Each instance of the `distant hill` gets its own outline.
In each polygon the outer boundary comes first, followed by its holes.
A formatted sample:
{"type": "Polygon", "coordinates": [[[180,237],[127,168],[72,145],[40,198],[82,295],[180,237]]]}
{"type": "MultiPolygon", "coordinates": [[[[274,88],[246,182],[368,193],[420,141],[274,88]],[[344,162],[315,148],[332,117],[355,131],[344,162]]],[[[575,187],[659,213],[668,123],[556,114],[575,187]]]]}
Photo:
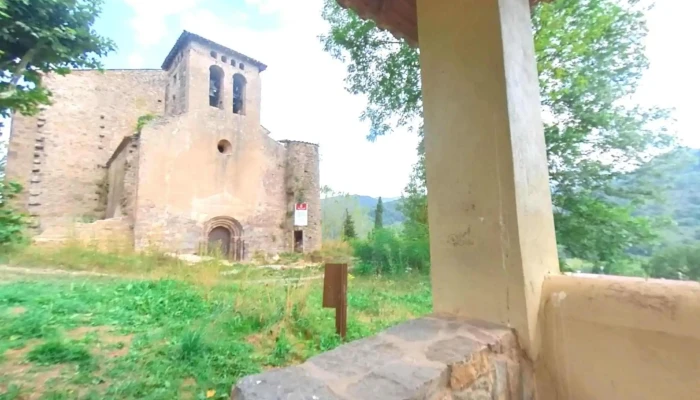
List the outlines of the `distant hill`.
{"type": "MultiPolygon", "coordinates": [[[[336,196],[322,199],[323,227],[323,232],[324,240],[335,240],[340,238],[343,218],[346,208],[353,217],[357,233],[361,237],[366,236],[372,229],[374,225],[375,212],[378,199],[373,197],[360,195],[346,195],[344,196],[336,196]]],[[[384,208],[383,219],[384,224],[386,227],[400,225],[404,220],[404,216],[398,208],[400,203],[400,198],[393,198],[389,199],[383,199],[384,208]]]]}
{"type": "Polygon", "coordinates": [[[691,149],[683,148],[668,154],[655,158],[638,170],[628,176],[620,182],[620,186],[633,185],[642,186],[651,185],[662,190],[663,198],[639,209],[638,214],[652,216],[665,216],[671,218],[671,225],[662,232],[667,244],[671,245],[682,244],[690,244],[700,241],[700,149],[691,149]]]}
{"type": "MultiPolygon", "coordinates": [[[[641,188],[651,186],[661,189],[662,198],[640,208],[636,214],[659,217],[668,217],[672,222],[661,232],[667,245],[688,244],[700,241],[700,149],[683,148],[655,158],[637,170],[619,179],[616,185],[619,189],[641,188]]],[[[322,200],[324,239],[339,239],[344,213],[347,208],[353,216],[358,234],[364,236],[371,231],[374,223],[374,213],[378,199],[373,197],[360,195],[347,195],[327,198],[322,200]]],[[[400,226],[405,220],[399,208],[401,198],[384,199],[384,226],[400,226]]]]}

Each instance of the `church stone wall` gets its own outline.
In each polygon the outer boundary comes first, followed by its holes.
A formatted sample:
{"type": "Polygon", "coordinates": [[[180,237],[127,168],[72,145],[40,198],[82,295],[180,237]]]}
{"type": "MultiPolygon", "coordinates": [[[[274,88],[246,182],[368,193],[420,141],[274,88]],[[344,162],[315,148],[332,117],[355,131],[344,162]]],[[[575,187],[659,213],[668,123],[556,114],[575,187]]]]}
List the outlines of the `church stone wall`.
{"type": "Polygon", "coordinates": [[[189,92],[189,75],[188,77],[190,48],[187,46],[176,56],[172,65],[167,72],[167,82],[165,90],[165,114],[170,115],[177,115],[187,112],[189,92]]]}
{"type": "Polygon", "coordinates": [[[139,152],[139,146],[140,142],[139,137],[133,137],[126,150],[126,160],[124,178],[124,193],[122,197],[122,215],[126,216],[132,227],[132,229],[135,222],[136,207],[138,192],[139,152]]]}
{"type": "Polygon", "coordinates": [[[124,139],[107,164],[106,188],[107,192],[106,201],[106,213],[105,218],[116,218],[125,217],[128,222],[133,226],[135,215],[135,210],[137,197],[138,165],[139,154],[138,153],[138,147],[139,141],[137,136],[131,136],[124,139]]]}
{"type": "Polygon", "coordinates": [[[124,188],[126,169],[126,159],[127,153],[126,148],[128,145],[129,140],[125,139],[122,146],[121,144],[108,163],[107,168],[106,185],[102,190],[106,192],[106,206],[105,218],[121,217],[122,213],[122,199],[125,197],[124,188]]]}
{"type": "Polygon", "coordinates": [[[18,115],[13,117],[7,168],[8,177],[25,185],[25,194],[21,201],[21,207],[40,221],[39,232],[48,227],[78,220],[91,219],[104,217],[105,211],[99,185],[103,182],[106,174],[106,163],[124,137],[133,134],[138,117],[147,114],[162,114],[164,90],[166,82],[165,72],[160,70],[109,70],[104,72],[86,70],[75,71],[64,77],[53,75],[45,77],[45,84],[53,92],[52,105],[47,107],[36,117],[29,118],[18,115]]]}
{"type": "MultiPolygon", "coordinates": [[[[14,117],[10,143],[7,175],[25,185],[26,190],[19,202],[39,223],[36,228],[45,241],[53,242],[66,235],[58,234],[76,222],[105,218],[133,230],[133,242],[136,249],[156,248],[190,254],[201,250],[213,221],[236,221],[240,226],[248,258],[259,252],[270,254],[294,251],[294,230],[304,230],[304,252],[320,249],[321,243],[321,223],[318,146],[306,143],[274,141],[260,124],[261,87],[260,70],[263,65],[234,51],[200,38],[180,39],[166,60],[166,70],[137,70],[75,71],[66,77],[48,76],[45,84],[53,93],[53,105],[46,107],[34,118],[14,117]],[[212,65],[223,71],[221,107],[209,105],[209,78],[212,65]],[[234,75],[241,75],[245,80],[243,111],[235,115],[233,111],[234,75]],[[309,226],[293,227],[295,200],[309,203],[309,226]],[[157,116],[135,135],[138,118],[148,113],[157,116]]],[[[111,223],[101,222],[94,227],[112,227],[111,223]]]]}
{"type": "Polygon", "coordinates": [[[138,201],[135,230],[135,244],[138,249],[154,247],[169,251],[196,252],[206,240],[205,223],[215,217],[231,217],[242,225],[248,257],[256,252],[277,253],[289,250],[285,238],[286,198],[285,191],[286,151],[283,145],[273,140],[258,130],[246,130],[246,118],[211,106],[198,112],[171,117],[165,117],[146,126],[142,132],[140,142],[138,201]],[[230,147],[225,155],[219,152],[217,145],[222,139],[228,141],[230,147]]]}
{"type": "MultiPolygon", "coordinates": [[[[318,145],[309,143],[294,141],[283,141],[287,151],[285,184],[287,189],[287,210],[294,211],[296,203],[307,203],[308,209],[308,225],[304,227],[294,227],[293,213],[287,223],[294,228],[288,234],[292,235],[294,230],[302,230],[304,252],[311,252],[320,249],[322,244],[321,217],[320,182],[319,159],[319,150],[318,145]]],[[[289,238],[293,241],[293,236],[289,238]]]]}

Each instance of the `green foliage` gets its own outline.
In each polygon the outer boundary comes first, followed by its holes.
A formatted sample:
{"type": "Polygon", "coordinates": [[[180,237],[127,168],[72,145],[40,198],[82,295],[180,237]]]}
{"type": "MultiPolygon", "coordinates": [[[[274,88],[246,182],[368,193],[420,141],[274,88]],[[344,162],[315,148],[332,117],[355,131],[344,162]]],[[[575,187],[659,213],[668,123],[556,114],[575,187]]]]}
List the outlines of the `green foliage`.
{"type": "Polygon", "coordinates": [[[657,278],[675,279],[700,281],[700,242],[690,246],[687,245],[667,248],[655,254],[644,266],[645,271],[652,277],[657,278]]]}
{"type": "MultiPolygon", "coordinates": [[[[369,196],[341,194],[330,191],[328,196],[322,199],[322,210],[323,216],[322,220],[324,241],[331,240],[331,241],[340,239],[342,235],[342,226],[345,215],[345,210],[348,209],[355,223],[355,229],[358,237],[364,237],[372,231],[376,217],[376,210],[378,199],[369,196]]],[[[382,199],[383,206],[382,221],[384,227],[396,226],[400,225],[404,222],[405,218],[400,209],[402,201],[394,199],[390,200],[382,199]]]]}
{"type": "MultiPolygon", "coordinates": [[[[614,187],[614,182],[626,172],[643,164],[653,152],[668,149],[673,143],[662,124],[667,118],[666,110],[641,108],[626,101],[635,90],[648,62],[644,54],[644,41],[647,31],[643,12],[635,0],[560,0],[538,4],[533,11],[533,23],[542,102],[547,119],[545,130],[554,208],[557,222],[557,239],[567,255],[573,257],[592,257],[597,264],[606,266],[629,259],[628,246],[648,246],[656,240],[652,222],[631,212],[658,195],[648,186],[614,187]]],[[[321,37],[325,51],[347,64],[347,88],[351,93],[367,95],[368,105],[361,118],[372,122],[368,138],[373,139],[400,126],[414,128],[422,137],[422,107],[418,51],[349,11],[342,9],[332,0],[326,0],[323,16],[331,24],[329,33],[321,37]]],[[[425,179],[424,149],[422,142],[418,149],[419,159],[402,200],[402,210],[410,224],[427,226],[427,203],[425,179]]]]}
{"type": "MultiPolygon", "coordinates": [[[[15,318],[5,322],[0,329],[0,340],[33,339],[50,337],[55,334],[55,328],[49,324],[50,314],[40,310],[31,310],[23,314],[21,318],[15,318]]],[[[14,301],[11,297],[8,301],[14,301]]]]}
{"type": "Polygon", "coordinates": [[[19,243],[24,239],[23,235],[26,224],[26,219],[23,215],[11,207],[10,203],[22,190],[22,186],[16,183],[0,180],[0,246],[19,243]]]}
{"type": "Polygon", "coordinates": [[[153,114],[146,114],[141,116],[137,118],[136,133],[140,134],[142,130],[150,121],[154,120],[157,116],[153,114]]]}
{"type": "Polygon", "coordinates": [[[661,198],[651,201],[646,204],[636,208],[635,215],[657,217],[664,217],[672,222],[661,226],[660,231],[663,246],[692,245],[700,240],[700,150],[694,149],[680,148],[675,151],[653,159],[642,167],[617,182],[619,186],[635,185],[639,186],[652,186],[660,189],[662,194],[661,198]]]}
{"type": "Polygon", "coordinates": [[[283,328],[279,333],[275,340],[275,345],[268,361],[270,365],[275,366],[282,366],[287,364],[290,358],[292,349],[292,345],[287,336],[283,328]]]}
{"type": "Polygon", "coordinates": [[[619,206],[611,206],[603,200],[590,196],[581,196],[570,204],[564,203],[565,213],[555,213],[555,221],[557,237],[560,243],[567,243],[565,251],[569,257],[573,256],[587,260],[595,265],[592,272],[597,273],[609,273],[615,264],[629,258],[628,250],[634,246],[643,243],[651,243],[656,238],[650,222],[647,218],[631,216],[634,210],[619,206]],[[585,221],[586,225],[581,225],[581,220],[585,221]],[[594,231],[596,235],[591,235],[589,231],[594,231]]]}
{"type": "Polygon", "coordinates": [[[362,204],[362,198],[345,194],[332,193],[332,196],[327,197],[322,200],[322,221],[323,237],[324,241],[331,240],[338,240],[342,239],[343,233],[343,227],[347,212],[349,212],[355,224],[355,231],[359,237],[364,237],[372,230],[372,221],[369,219],[367,207],[362,204]]]}
{"type": "MultiPolygon", "coordinates": [[[[267,367],[292,365],[320,352],[334,348],[343,342],[335,335],[334,311],[322,308],[322,284],[319,280],[300,283],[256,283],[252,280],[219,275],[214,286],[201,286],[168,279],[154,281],[149,279],[56,277],[41,275],[28,280],[14,280],[10,276],[0,287],[0,356],[9,348],[25,347],[34,363],[76,362],[80,375],[61,375],[55,379],[55,396],[73,399],[76,392],[96,391],[90,399],[203,398],[207,390],[215,390],[222,399],[230,392],[231,384],[243,376],[262,371],[267,367]],[[60,340],[62,333],[74,337],[74,328],[99,327],[97,335],[73,341],[60,340]],[[125,342],[118,357],[110,354],[115,348],[115,337],[125,342]],[[68,385],[73,393],[60,390],[68,385]],[[99,365],[99,370],[84,367],[99,365]],[[20,313],[13,312],[18,307],[24,310],[20,313]],[[86,359],[84,349],[92,359],[86,359]]],[[[408,275],[399,280],[357,277],[349,282],[348,338],[353,339],[369,336],[394,324],[432,311],[430,287],[425,276],[408,275]]],[[[3,376],[2,387],[23,383],[22,394],[35,393],[34,388],[27,387],[25,377],[3,376]]],[[[9,356],[0,363],[0,374],[8,369],[9,356]]]]}
{"type": "Polygon", "coordinates": [[[658,109],[646,109],[620,101],[634,93],[648,62],[644,54],[644,41],[647,31],[644,15],[634,1],[590,0],[583,1],[561,0],[538,6],[533,18],[542,103],[553,116],[553,121],[545,124],[545,136],[547,147],[558,243],[564,246],[568,255],[586,259],[601,266],[597,271],[604,272],[613,264],[629,260],[628,250],[633,247],[651,246],[657,239],[654,222],[644,217],[633,217],[634,210],[657,196],[654,187],[630,184],[623,186],[614,185],[628,170],[643,165],[652,150],[667,149],[672,140],[663,125],[668,112],[658,109]]]}
{"type": "Polygon", "coordinates": [[[180,339],[179,354],[180,359],[185,360],[193,360],[202,355],[202,353],[206,351],[206,347],[204,342],[202,333],[199,331],[186,331],[180,339]]]}
{"type": "Polygon", "coordinates": [[[67,342],[59,340],[50,340],[32,349],[27,356],[28,360],[41,365],[49,365],[67,363],[76,363],[85,364],[91,361],[92,357],[87,348],[83,345],[72,342],[67,342]]]}
{"type": "Polygon", "coordinates": [[[22,390],[21,386],[15,384],[11,384],[7,389],[5,393],[1,393],[0,396],[0,400],[20,400],[23,398],[21,394],[22,390]]]}
{"type": "Polygon", "coordinates": [[[334,57],[347,63],[346,87],[349,93],[366,95],[369,101],[367,107],[361,116],[361,120],[370,122],[370,131],[367,138],[372,140],[391,131],[393,126],[412,128],[417,117],[422,115],[422,97],[418,53],[403,42],[396,39],[385,31],[379,31],[374,22],[362,20],[355,13],[342,10],[335,0],[325,0],[322,16],[331,26],[330,33],[320,36],[325,50],[334,57]]]}
{"type": "Polygon", "coordinates": [[[377,229],[365,240],[357,240],[352,242],[355,256],[359,259],[359,264],[356,270],[358,274],[375,274],[380,275],[393,274],[414,271],[428,271],[429,257],[427,235],[423,234],[412,237],[405,233],[398,233],[390,229],[377,229]]]}
{"type": "Polygon", "coordinates": [[[343,232],[342,237],[344,241],[350,241],[357,238],[357,234],[356,233],[353,219],[351,215],[347,209],[345,215],[343,226],[343,232]]]}
{"type": "Polygon", "coordinates": [[[11,109],[24,115],[35,115],[40,105],[49,104],[50,91],[41,86],[41,74],[52,72],[62,75],[69,73],[71,68],[101,68],[100,58],[115,49],[115,43],[97,34],[93,28],[96,18],[101,13],[102,0],[1,0],[0,5],[0,75],[0,118],[10,117],[11,109]]]}
{"type": "Polygon", "coordinates": [[[378,230],[383,228],[383,214],[384,210],[382,198],[380,197],[379,197],[375,211],[374,230],[378,230]]]}

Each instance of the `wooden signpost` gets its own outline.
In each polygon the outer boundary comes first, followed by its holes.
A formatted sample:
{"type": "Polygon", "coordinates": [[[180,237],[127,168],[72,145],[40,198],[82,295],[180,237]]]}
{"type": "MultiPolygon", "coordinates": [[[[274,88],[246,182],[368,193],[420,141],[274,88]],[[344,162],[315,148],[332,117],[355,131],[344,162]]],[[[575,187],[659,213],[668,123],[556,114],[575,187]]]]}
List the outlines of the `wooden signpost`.
{"type": "Polygon", "coordinates": [[[326,264],[324,274],[323,308],[336,308],[336,332],[344,339],[346,338],[347,328],[347,288],[348,268],[347,264],[326,264]]]}

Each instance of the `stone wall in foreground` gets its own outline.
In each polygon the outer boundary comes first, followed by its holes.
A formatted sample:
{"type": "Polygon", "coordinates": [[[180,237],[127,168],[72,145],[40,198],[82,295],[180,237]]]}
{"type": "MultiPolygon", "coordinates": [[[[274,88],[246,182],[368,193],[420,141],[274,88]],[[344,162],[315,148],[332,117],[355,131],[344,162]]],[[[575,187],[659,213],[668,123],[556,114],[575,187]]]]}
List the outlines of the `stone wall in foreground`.
{"type": "Polygon", "coordinates": [[[233,388],[231,400],[313,399],[317,400],[362,399],[403,400],[408,399],[453,400],[507,400],[535,398],[534,381],[529,363],[522,358],[515,334],[509,329],[481,322],[434,316],[410,321],[392,328],[376,336],[353,342],[312,358],[302,365],[251,376],[244,378],[233,388]]]}

